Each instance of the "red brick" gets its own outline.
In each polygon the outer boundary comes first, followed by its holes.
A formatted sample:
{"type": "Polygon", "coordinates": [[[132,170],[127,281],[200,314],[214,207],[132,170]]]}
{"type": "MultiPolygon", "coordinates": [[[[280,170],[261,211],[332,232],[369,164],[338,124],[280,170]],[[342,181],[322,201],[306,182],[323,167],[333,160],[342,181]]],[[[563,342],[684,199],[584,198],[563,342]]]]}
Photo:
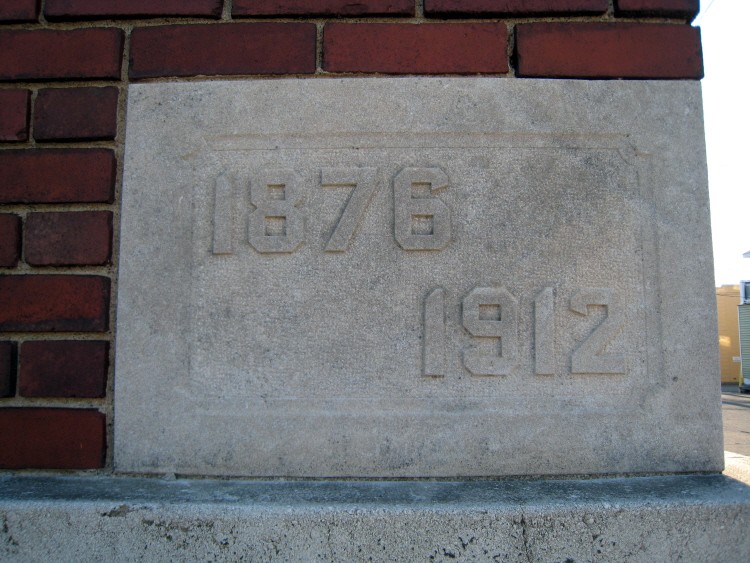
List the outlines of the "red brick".
{"type": "Polygon", "coordinates": [[[699,8],[699,0],[615,0],[615,11],[617,15],[636,16],[656,16],[681,18],[691,20],[697,15],[699,8]]]}
{"type": "Polygon", "coordinates": [[[110,281],[107,277],[93,276],[51,275],[0,275],[0,331],[105,331],[108,327],[110,281]]]}
{"type": "Polygon", "coordinates": [[[15,347],[13,342],[4,341],[0,343],[0,397],[12,397],[15,393],[15,375],[16,371],[15,360],[15,347]]]}
{"type": "Polygon", "coordinates": [[[108,343],[104,341],[27,341],[20,345],[19,357],[20,368],[18,388],[20,397],[73,397],[96,398],[105,396],[108,361],[108,343]]]}
{"type": "Polygon", "coordinates": [[[122,30],[114,28],[89,28],[74,30],[0,30],[0,80],[46,79],[109,78],[116,79],[120,77],[121,62],[124,36],[122,30]]]}
{"type": "Polygon", "coordinates": [[[116,160],[113,151],[106,149],[40,149],[36,150],[12,150],[0,151],[0,203],[112,202],[116,170],[116,160]]]}
{"type": "Polygon", "coordinates": [[[325,26],[323,48],[323,69],[332,72],[377,72],[397,74],[432,74],[445,73],[464,74],[487,73],[503,73],[508,72],[507,49],[507,27],[503,24],[493,23],[439,24],[366,24],[332,23],[325,26]]]}
{"type": "Polygon", "coordinates": [[[685,78],[700,79],[703,75],[700,35],[699,29],[684,25],[621,23],[531,23],[517,25],[516,33],[517,75],[523,77],[622,78],[649,78],[654,79],[685,78]]]}
{"type": "Polygon", "coordinates": [[[600,14],[607,11],[609,4],[609,0],[425,0],[424,7],[426,15],[452,16],[495,15],[537,15],[560,14],[600,14]]]}
{"type": "Polygon", "coordinates": [[[223,4],[223,0],[47,0],[45,6],[45,16],[51,19],[91,19],[133,17],[181,16],[212,17],[217,18],[221,16],[223,4]]]}
{"type": "Polygon", "coordinates": [[[19,22],[34,21],[38,19],[39,0],[0,0],[0,21],[9,22],[19,22]]]}
{"type": "Polygon", "coordinates": [[[232,12],[233,16],[278,16],[282,15],[299,16],[372,16],[376,15],[391,16],[397,15],[408,16],[415,15],[415,0],[360,0],[356,2],[349,0],[234,0],[232,12]]]}
{"type": "Polygon", "coordinates": [[[131,35],[130,76],[136,78],[171,76],[313,73],[316,69],[316,25],[309,23],[245,23],[235,24],[163,26],[136,28],[131,35]]]}
{"type": "Polygon", "coordinates": [[[5,268],[12,268],[16,266],[18,262],[20,254],[21,230],[21,218],[13,214],[2,213],[0,216],[0,267],[5,268]]]}
{"type": "Polygon", "coordinates": [[[114,139],[117,133],[118,88],[112,87],[96,88],[92,86],[82,88],[46,89],[40,90],[35,103],[34,122],[34,135],[37,140],[100,140],[114,139]]]}
{"type": "Polygon", "coordinates": [[[0,141],[24,141],[28,139],[29,114],[30,102],[30,90],[14,89],[12,90],[0,90],[0,141]]]}
{"type": "Polygon", "coordinates": [[[28,214],[24,228],[24,258],[28,264],[36,266],[92,265],[103,265],[109,263],[111,256],[112,224],[112,213],[107,211],[85,211],[81,212],[41,212],[28,214]]]}
{"type": "Polygon", "coordinates": [[[89,469],[103,467],[105,448],[105,416],[96,410],[55,409],[51,408],[8,408],[0,410],[0,468],[11,469],[36,468],[45,469],[89,469]]]}

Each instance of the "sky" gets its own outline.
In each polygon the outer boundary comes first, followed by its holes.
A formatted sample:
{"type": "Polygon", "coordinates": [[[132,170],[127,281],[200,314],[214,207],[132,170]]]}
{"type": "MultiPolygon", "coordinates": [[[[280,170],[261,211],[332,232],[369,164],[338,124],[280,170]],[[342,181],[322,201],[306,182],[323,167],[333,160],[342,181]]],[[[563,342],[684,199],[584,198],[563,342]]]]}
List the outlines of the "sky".
{"type": "Polygon", "coordinates": [[[702,83],[706,137],[716,285],[736,284],[741,280],[750,280],[750,258],[743,258],[742,254],[750,250],[750,93],[750,80],[747,76],[747,62],[750,55],[750,35],[746,25],[750,18],[750,0],[701,0],[701,11],[692,24],[701,28],[705,75],[702,83]]]}

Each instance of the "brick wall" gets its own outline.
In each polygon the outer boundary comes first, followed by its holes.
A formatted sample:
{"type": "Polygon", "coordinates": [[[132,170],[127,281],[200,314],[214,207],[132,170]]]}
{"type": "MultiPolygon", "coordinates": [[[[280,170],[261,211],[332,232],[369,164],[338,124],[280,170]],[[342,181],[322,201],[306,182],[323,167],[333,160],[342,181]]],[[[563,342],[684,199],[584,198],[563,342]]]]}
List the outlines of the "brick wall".
{"type": "Polygon", "coordinates": [[[0,468],[92,469],[112,467],[109,452],[113,411],[113,335],[117,277],[117,232],[127,86],[132,81],[197,77],[245,76],[251,78],[285,75],[300,77],[378,74],[486,74],[518,79],[527,77],[701,79],[702,63],[699,31],[689,25],[698,8],[698,0],[343,0],[1,0],[0,5],[0,468]]]}

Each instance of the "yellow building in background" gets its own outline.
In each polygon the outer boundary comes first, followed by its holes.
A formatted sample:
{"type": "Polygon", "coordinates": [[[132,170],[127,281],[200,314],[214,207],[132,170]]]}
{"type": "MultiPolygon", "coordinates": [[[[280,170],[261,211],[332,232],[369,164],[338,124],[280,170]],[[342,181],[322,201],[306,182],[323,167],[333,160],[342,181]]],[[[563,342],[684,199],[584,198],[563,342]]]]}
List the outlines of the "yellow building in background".
{"type": "Polygon", "coordinates": [[[738,308],[740,301],[740,289],[738,285],[723,285],[716,289],[718,316],[721,377],[721,383],[739,383],[741,365],[740,359],[738,308]]]}

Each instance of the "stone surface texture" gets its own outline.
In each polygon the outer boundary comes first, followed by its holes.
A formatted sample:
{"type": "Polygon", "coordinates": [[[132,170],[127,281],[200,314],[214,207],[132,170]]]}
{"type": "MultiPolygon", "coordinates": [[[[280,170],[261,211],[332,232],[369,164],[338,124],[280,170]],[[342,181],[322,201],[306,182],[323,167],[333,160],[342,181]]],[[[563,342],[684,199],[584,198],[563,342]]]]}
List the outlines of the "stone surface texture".
{"type": "Polygon", "coordinates": [[[723,467],[715,303],[699,83],[514,80],[475,78],[376,78],[130,85],[122,211],[115,390],[115,468],[120,471],[212,475],[333,477],[441,477],[719,471],[723,467]]]}
{"type": "Polygon", "coordinates": [[[235,561],[249,558],[254,561],[551,561],[604,562],[702,561],[745,562],[750,551],[749,535],[739,532],[750,522],[750,488],[725,476],[659,477],[578,481],[374,482],[274,482],[6,476],[0,478],[0,559],[12,561],[47,561],[51,557],[67,561],[235,561]]]}

